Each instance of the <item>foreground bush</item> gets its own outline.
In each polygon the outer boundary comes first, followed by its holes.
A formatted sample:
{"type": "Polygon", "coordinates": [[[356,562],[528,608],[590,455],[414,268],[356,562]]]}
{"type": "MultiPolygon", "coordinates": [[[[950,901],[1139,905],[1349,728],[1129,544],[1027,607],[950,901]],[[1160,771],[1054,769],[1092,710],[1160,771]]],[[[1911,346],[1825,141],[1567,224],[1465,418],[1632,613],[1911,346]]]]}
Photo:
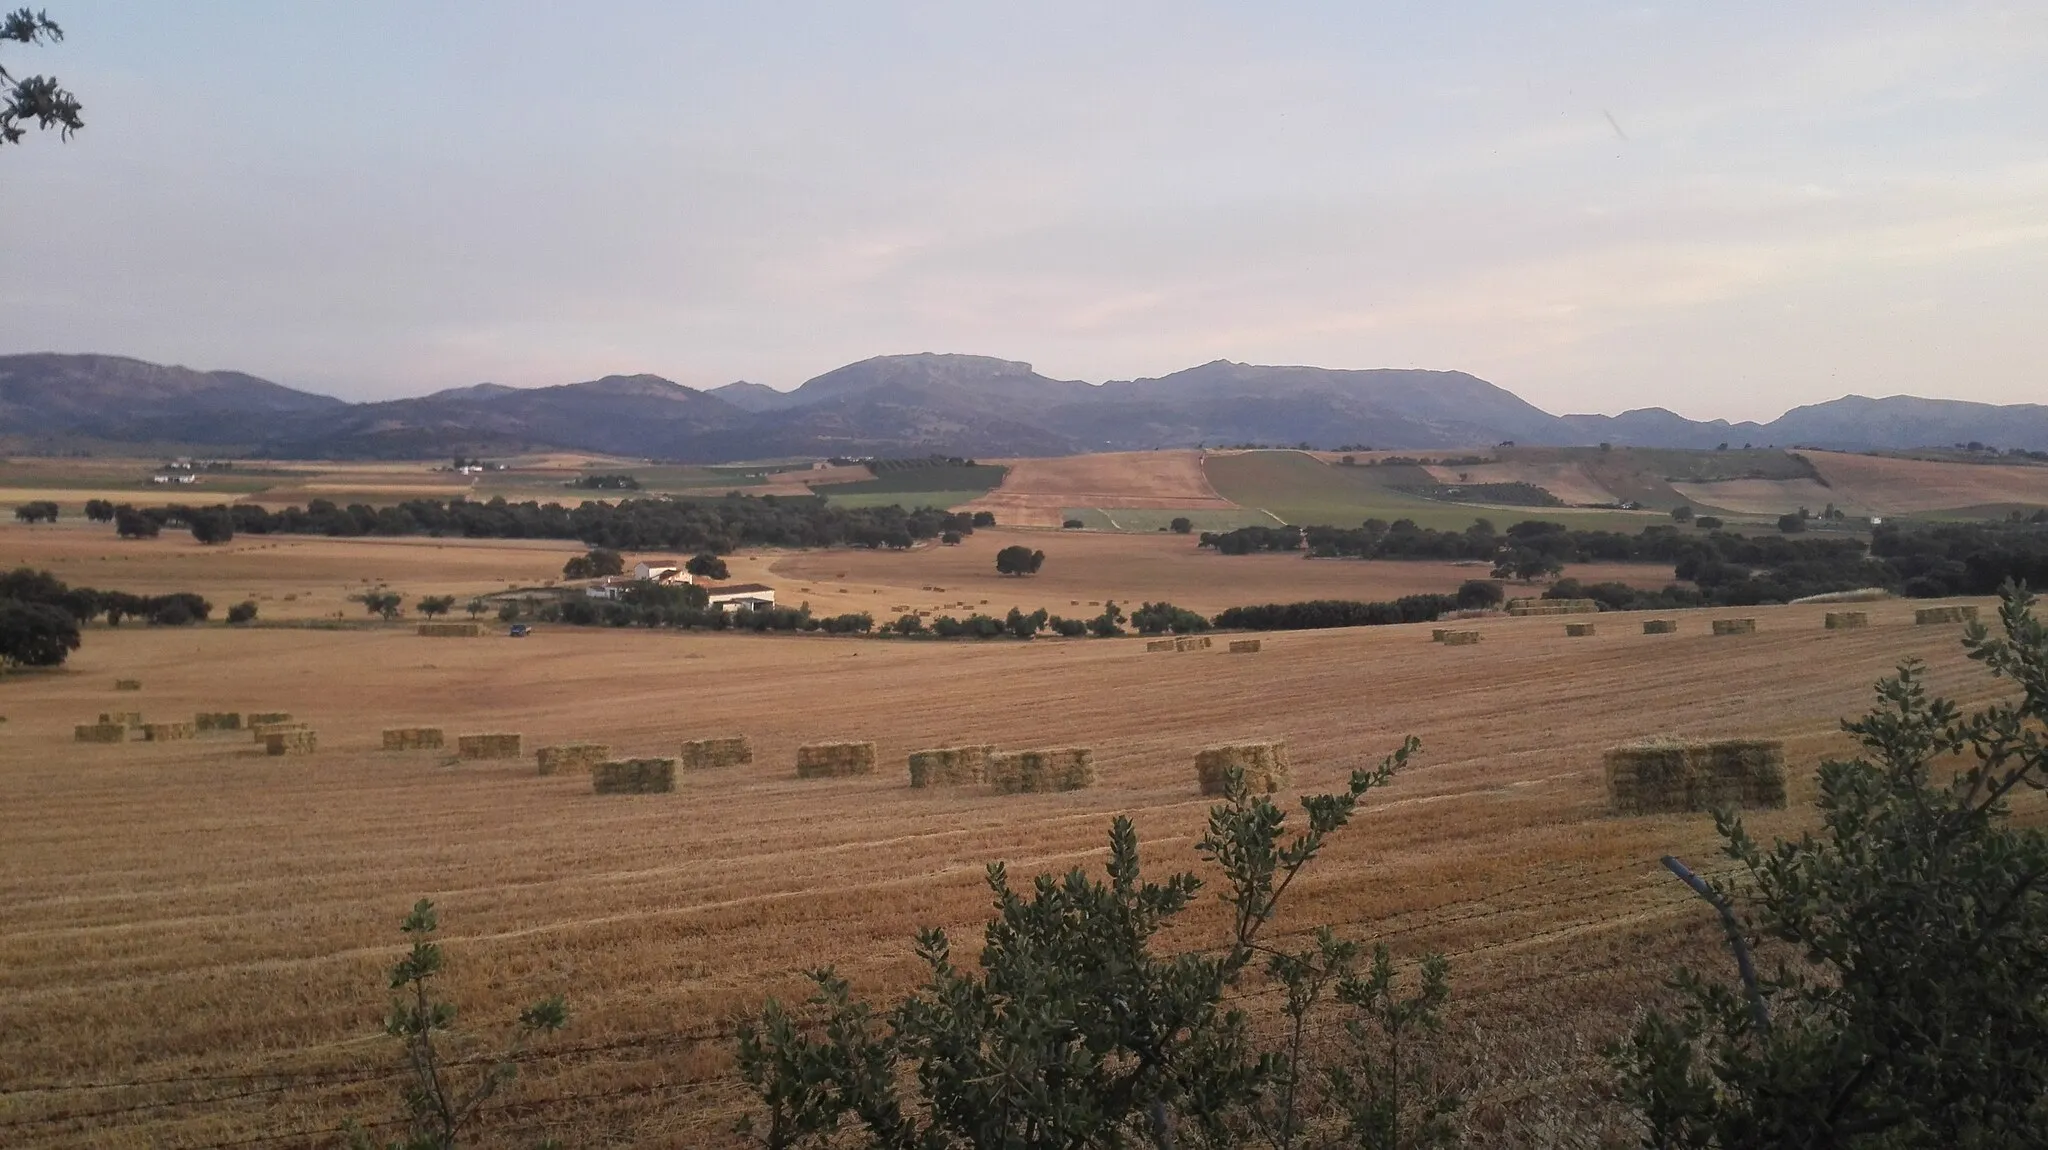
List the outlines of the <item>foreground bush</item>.
{"type": "Polygon", "coordinates": [[[1646,1146],[1989,1147],[2041,1145],[2048,1126],[2048,834],[2010,819],[2010,798],[2048,785],[2048,635],[2025,594],[2008,588],[2001,610],[2002,639],[1973,624],[1963,640],[1970,657],[2019,690],[2019,696],[1964,716],[1947,700],[1929,695],[1919,668],[1910,662],[1877,686],[1877,707],[1843,728],[1861,741],[1865,756],[1820,766],[1821,830],[1765,849],[1749,836],[1739,816],[1723,813],[1716,821],[1743,881],[1718,893],[1737,907],[1743,936],[1762,945],[1773,966],[1750,987],[1684,973],[1677,1013],[1650,1012],[1614,1054],[1645,1129],[1646,1146]]]}

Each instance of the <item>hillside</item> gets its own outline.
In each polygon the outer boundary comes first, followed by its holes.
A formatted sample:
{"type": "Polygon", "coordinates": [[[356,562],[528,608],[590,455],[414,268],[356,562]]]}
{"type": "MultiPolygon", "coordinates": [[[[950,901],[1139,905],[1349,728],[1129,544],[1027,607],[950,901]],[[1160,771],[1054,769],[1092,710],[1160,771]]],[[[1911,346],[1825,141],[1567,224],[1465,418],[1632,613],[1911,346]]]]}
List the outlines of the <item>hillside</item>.
{"type": "Polygon", "coordinates": [[[1998,406],[1933,399],[1848,397],[1794,410],[1769,423],[1697,422],[1657,408],[1616,415],[1550,415],[1497,385],[1463,372],[1268,366],[1217,361],[1156,378],[1091,383],[1050,378],[1023,362],[973,355],[923,354],[874,357],[826,372],[788,393],[741,381],[704,392],[644,373],[532,389],[483,383],[405,399],[353,404],[233,372],[201,372],[110,356],[41,354],[0,357],[0,433],[14,449],[57,448],[75,442],[190,445],[223,453],[318,458],[400,459],[555,448],[703,463],[818,456],[1040,456],[1242,444],[1423,450],[1497,445],[1688,448],[1800,446],[1852,451],[1892,450],[1974,443],[2048,451],[2048,405],[1998,406]]]}

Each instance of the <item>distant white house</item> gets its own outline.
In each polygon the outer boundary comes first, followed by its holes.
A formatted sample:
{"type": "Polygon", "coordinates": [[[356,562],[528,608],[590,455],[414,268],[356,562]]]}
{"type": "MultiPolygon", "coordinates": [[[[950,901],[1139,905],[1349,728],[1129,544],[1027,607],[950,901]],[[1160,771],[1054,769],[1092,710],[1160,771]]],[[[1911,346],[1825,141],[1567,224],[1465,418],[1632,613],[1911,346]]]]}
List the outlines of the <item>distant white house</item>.
{"type": "Polygon", "coordinates": [[[772,587],[760,584],[731,584],[709,590],[708,605],[730,612],[767,610],[775,606],[775,593],[772,587]]]}
{"type": "Polygon", "coordinates": [[[634,579],[669,585],[695,583],[694,577],[675,559],[640,560],[634,567],[634,579]]]}
{"type": "Polygon", "coordinates": [[[617,600],[623,597],[624,592],[631,586],[633,581],[618,577],[605,577],[592,582],[585,587],[585,594],[588,598],[604,600],[617,600]]]}

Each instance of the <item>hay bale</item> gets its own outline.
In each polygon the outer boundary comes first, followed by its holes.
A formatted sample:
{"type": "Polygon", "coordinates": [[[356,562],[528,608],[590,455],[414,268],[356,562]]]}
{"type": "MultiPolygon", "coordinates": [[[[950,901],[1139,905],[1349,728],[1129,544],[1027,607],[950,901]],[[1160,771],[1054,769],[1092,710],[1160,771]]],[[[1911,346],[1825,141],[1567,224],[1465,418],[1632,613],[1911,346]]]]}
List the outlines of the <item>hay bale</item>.
{"type": "Polygon", "coordinates": [[[666,758],[643,758],[636,759],[599,761],[590,768],[593,794],[637,794],[673,792],[677,760],[666,758]]]}
{"type": "Polygon", "coordinates": [[[250,726],[288,723],[292,721],[292,715],[287,712],[259,712],[246,715],[246,721],[250,726]]]}
{"type": "Polygon", "coordinates": [[[1444,632],[1441,642],[1446,646],[1459,645],[1473,645],[1481,642],[1481,633],[1477,631],[1463,630],[1449,630],[1444,632]]]}
{"type": "Polygon", "coordinates": [[[1826,612],[1824,627],[1828,630],[1866,628],[1869,624],[1868,612],[1851,611],[1849,612],[1826,612]]]}
{"type": "Polygon", "coordinates": [[[82,743],[122,743],[128,740],[128,730],[127,725],[103,722],[95,724],[79,724],[75,726],[74,741],[82,743]]]}
{"type": "Polygon", "coordinates": [[[1949,624],[1975,621],[1978,617],[1978,607],[1962,605],[1915,609],[1915,625],[1949,624]]]}
{"type": "Polygon", "coordinates": [[[491,733],[458,736],[458,758],[462,760],[483,760],[516,759],[522,757],[521,734],[491,733]]]}
{"type": "Polygon", "coordinates": [[[682,742],[680,747],[679,766],[687,770],[720,768],[748,764],[754,761],[750,741],[745,736],[732,736],[682,742]]]}
{"type": "Polygon", "coordinates": [[[1566,637],[1590,637],[1596,634],[1596,625],[1592,623],[1568,623],[1564,625],[1566,637]]]}
{"type": "Polygon", "coordinates": [[[798,778],[839,777],[871,774],[875,767],[875,744],[871,742],[835,742],[799,746],[797,753],[796,770],[798,778]]]}
{"type": "Polygon", "coordinates": [[[117,691],[139,691],[142,686],[140,680],[132,679],[117,679],[114,686],[117,691]]]}
{"type": "Polygon", "coordinates": [[[1261,649],[1262,641],[1258,639],[1230,640],[1227,649],[1228,653],[1258,653],[1261,649]]]}
{"type": "Polygon", "coordinates": [[[1757,621],[1753,618],[1734,618],[1732,619],[1714,619],[1711,624],[1713,635],[1755,634],[1757,621]]]}
{"type": "Polygon", "coordinates": [[[1786,802],[1783,744],[1777,741],[1733,739],[1710,741],[1653,740],[1611,748],[1604,756],[1612,812],[1623,815],[1711,810],[1718,807],[1783,808],[1786,802]]]}
{"type": "Polygon", "coordinates": [[[190,722],[146,723],[141,730],[145,741],[157,742],[187,740],[196,737],[196,726],[190,722]]]}
{"type": "Polygon", "coordinates": [[[1656,620],[1645,620],[1642,625],[1642,633],[1647,635],[1652,634],[1673,634],[1678,631],[1677,620],[1661,619],[1656,620]]]}
{"type": "Polygon", "coordinates": [[[1091,787],[1095,781],[1091,749],[1071,747],[998,753],[990,758],[986,778],[998,794],[1066,791],[1091,787]]]}
{"type": "Polygon", "coordinates": [[[317,732],[301,727],[294,729],[274,731],[264,737],[263,741],[267,755],[276,756],[314,753],[317,749],[317,732]]]}
{"type": "Polygon", "coordinates": [[[1209,648],[1213,646],[1213,640],[1207,636],[1183,636],[1172,639],[1174,649],[1178,651],[1190,651],[1209,648]]]}
{"type": "Polygon", "coordinates": [[[1233,768],[1242,770],[1247,791],[1271,793],[1281,789],[1289,782],[1290,764],[1286,743],[1280,741],[1218,745],[1202,749],[1196,754],[1195,765],[1202,795],[1224,794],[1228,771],[1233,768]]]}
{"type": "Polygon", "coordinates": [[[480,637],[482,633],[480,624],[476,622],[419,622],[417,626],[417,635],[425,637],[480,637]]]}
{"type": "Polygon", "coordinates": [[[243,730],[243,715],[237,712],[200,712],[195,714],[194,721],[195,729],[201,732],[238,731],[243,730]]]}
{"type": "Polygon", "coordinates": [[[537,751],[538,774],[542,776],[571,772],[584,773],[592,771],[600,763],[610,760],[610,745],[593,743],[542,746],[537,751]]]}
{"type": "Polygon", "coordinates": [[[446,744],[443,730],[438,728],[415,727],[382,730],[382,748],[387,751],[404,751],[442,748],[446,744]]]}
{"type": "Polygon", "coordinates": [[[994,748],[987,745],[921,750],[908,755],[909,785],[914,788],[978,784],[985,780],[994,748]]]}
{"type": "Polygon", "coordinates": [[[1172,651],[1176,649],[1175,641],[1170,638],[1164,639],[1150,640],[1146,642],[1145,649],[1148,653],[1172,651]]]}
{"type": "Polygon", "coordinates": [[[260,744],[264,742],[270,734],[284,732],[295,731],[307,729],[307,725],[303,723],[293,722],[253,724],[249,727],[253,741],[260,744]]]}
{"type": "Polygon", "coordinates": [[[115,724],[133,728],[140,727],[143,723],[142,713],[138,711],[129,711],[125,712],[104,712],[99,715],[98,722],[103,725],[108,724],[115,724]]]}

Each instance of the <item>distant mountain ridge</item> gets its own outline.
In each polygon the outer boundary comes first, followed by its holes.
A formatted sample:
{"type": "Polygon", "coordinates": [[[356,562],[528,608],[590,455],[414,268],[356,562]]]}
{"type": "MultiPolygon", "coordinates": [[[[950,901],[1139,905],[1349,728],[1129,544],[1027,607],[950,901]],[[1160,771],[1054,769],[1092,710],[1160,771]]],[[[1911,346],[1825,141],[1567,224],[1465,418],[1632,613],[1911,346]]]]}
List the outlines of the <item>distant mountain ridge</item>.
{"type": "Polygon", "coordinates": [[[1491,382],[1457,371],[1266,366],[1217,360],[1158,378],[1092,383],[1044,377],[1027,363],[980,356],[930,353],[875,357],[828,371],[789,393],[742,381],[703,391],[645,373],[530,389],[483,383],[400,399],[355,404],[230,371],[200,372],[117,356],[44,354],[0,356],[0,438],[17,450],[69,438],[124,443],[178,443],[230,453],[312,458],[397,458],[557,449],[693,462],[724,462],[792,456],[946,454],[999,457],[1242,443],[1360,445],[1395,450],[1485,446],[1495,443],[1710,448],[1722,443],[1876,450],[1978,443],[2048,451],[2048,406],[1852,396],[1797,408],[1768,423],[1691,420],[1657,407],[1609,415],[1550,415],[1491,382]]]}

